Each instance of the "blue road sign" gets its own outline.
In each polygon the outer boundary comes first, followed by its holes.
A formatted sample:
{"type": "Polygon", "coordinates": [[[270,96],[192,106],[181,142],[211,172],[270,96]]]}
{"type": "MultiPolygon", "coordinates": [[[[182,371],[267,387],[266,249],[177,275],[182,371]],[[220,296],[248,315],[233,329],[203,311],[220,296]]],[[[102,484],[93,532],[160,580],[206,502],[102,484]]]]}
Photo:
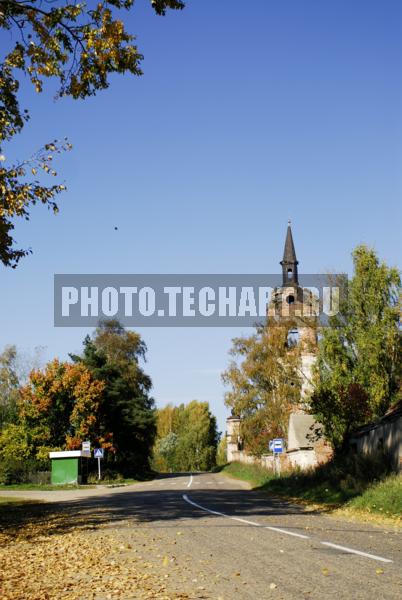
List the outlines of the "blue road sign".
{"type": "Polygon", "coordinates": [[[285,452],[284,451],[284,440],[281,438],[277,438],[273,440],[272,441],[272,451],[277,454],[285,452]]]}
{"type": "Polygon", "coordinates": [[[102,448],[96,448],[98,449],[94,449],[94,458],[99,458],[103,459],[104,457],[104,449],[102,448]]]}

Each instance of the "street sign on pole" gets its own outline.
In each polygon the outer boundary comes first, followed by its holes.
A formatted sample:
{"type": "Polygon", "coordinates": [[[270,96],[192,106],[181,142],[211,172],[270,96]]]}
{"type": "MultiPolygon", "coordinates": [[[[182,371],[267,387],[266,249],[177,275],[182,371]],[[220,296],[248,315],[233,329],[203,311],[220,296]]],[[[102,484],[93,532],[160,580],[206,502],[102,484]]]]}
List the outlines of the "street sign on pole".
{"type": "Polygon", "coordinates": [[[91,453],[91,442],[89,441],[83,441],[82,444],[82,451],[84,456],[90,457],[91,453]]]}
{"type": "Polygon", "coordinates": [[[284,452],[284,440],[281,438],[277,438],[273,440],[272,441],[272,450],[274,453],[275,454],[280,454],[284,452]]]}
{"type": "Polygon", "coordinates": [[[94,458],[97,458],[98,462],[98,480],[102,479],[101,478],[101,462],[100,462],[104,457],[104,449],[102,448],[96,448],[94,451],[94,458]]]}

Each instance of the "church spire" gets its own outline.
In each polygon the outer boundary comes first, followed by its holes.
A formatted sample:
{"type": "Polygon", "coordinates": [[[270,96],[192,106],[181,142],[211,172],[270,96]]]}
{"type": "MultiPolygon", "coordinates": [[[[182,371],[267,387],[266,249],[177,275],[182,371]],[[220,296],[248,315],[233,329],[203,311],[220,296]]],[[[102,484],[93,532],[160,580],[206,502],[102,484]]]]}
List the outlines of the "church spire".
{"type": "Polygon", "coordinates": [[[295,285],[298,286],[298,274],[297,267],[298,263],[295,250],[292,234],[291,226],[291,222],[289,219],[287,230],[283,258],[280,263],[282,267],[283,279],[283,286],[295,285]]]}

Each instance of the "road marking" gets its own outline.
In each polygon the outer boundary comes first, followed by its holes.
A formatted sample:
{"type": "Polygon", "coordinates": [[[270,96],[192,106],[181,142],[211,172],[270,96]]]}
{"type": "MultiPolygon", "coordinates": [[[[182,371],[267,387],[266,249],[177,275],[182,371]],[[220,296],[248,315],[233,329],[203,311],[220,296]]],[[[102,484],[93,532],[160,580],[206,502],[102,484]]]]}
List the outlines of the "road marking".
{"type": "Polygon", "coordinates": [[[387,563],[392,563],[393,561],[389,559],[368,553],[353,549],[335,544],[328,542],[321,542],[321,544],[337,549],[342,550],[348,553],[352,553],[355,554],[375,560],[381,561],[387,563]]]}
{"type": "MultiPolygon", "coordinates": [[[[193,501],[185,494],[181,495],[185,501],[193,506],[211,514],[227,518],[250,525],[257,527],[262,527],[269,530],[303,539],[310,539],[310,537],[302,534],[271,526],[265,526],[259,523],[233,516],[207,508],[193,501]]],[[[383,557],[357,550],[331,543],[321,541],[320,543],[326,546],[345,551],[345,552],[358,555],[367,558],[387,563],[392,563],[392,560],[383,557]]]]}
{"type": "Polygon", "coordinates": [[[204,511],[218,516],[222,516],[240,522],[257,527],[263,527],[267,529],[290,535],[298,537],[305,539],[309,539],[309,537],[304,535],[292,532],[274,527],[265,526],[260,523],[255,522],[238,517],[233,516],[217,511],[212,510],[205,507],[193,501],[185,494],[182,495],[183,499],[188,503],[204,511]]]}
{"type": "Polygon", "coordinates": [[[190,488],[192,484],[193,480],[193,476],[191,473],[190,478],[190,479],[187,485],[187,488],[190,488]]]}
{"type": "Polygon", "coordinates": [[[287,530],[271,526],[265,526],[265,528],[270,530],[289,535],[303,539],[310,539],[309,536],[308,536],[287,530]]]}

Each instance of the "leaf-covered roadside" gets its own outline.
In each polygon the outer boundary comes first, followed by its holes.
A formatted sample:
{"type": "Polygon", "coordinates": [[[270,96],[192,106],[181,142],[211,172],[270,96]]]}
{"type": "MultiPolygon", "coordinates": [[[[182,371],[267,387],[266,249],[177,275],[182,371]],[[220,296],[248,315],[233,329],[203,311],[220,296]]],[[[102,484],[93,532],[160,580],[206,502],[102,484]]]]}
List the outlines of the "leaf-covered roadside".
{"type": "MultiPolygon", "coordinates": [[[[8,526],[13,519],[16,527],[2,528],[0,535],[0,587],[2,600],[29,600],[128,599],[132,598],[183,599],[192,598],[189,594],[170,590],[167,574],[162,562],[159,570],[145,557],[152,540],[147,529],[133,528],[129,539],[107,523],[99,524],[94,528],[88,523],[72,517],[67,511],[51,513],[47,507],[35,505],[31,507],[17,506],[6,514],[8,526]],[[32,519],[28,521],[24,517],[24,526],[20,528],[22,512],[30,512],[32,519]]],[[[0,518],[4,523],[4,512],[0,518]]]]}

